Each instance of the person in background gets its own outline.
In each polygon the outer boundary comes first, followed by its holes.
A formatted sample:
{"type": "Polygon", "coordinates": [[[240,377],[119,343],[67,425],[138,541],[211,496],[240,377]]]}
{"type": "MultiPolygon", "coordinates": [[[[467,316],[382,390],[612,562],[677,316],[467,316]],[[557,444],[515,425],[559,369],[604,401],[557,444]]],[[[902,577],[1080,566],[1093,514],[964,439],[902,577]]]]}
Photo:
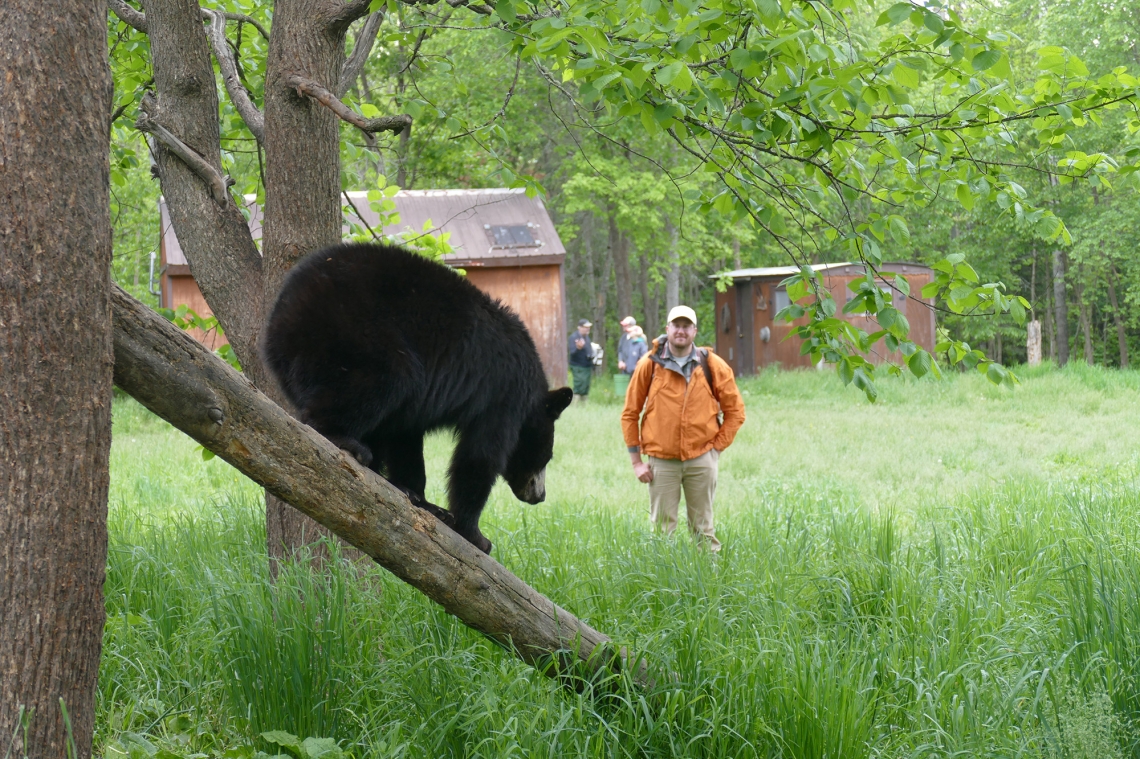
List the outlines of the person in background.
{"type": "Polygon", "coordinates": [[[569,354],[569,363],[573,378],[573,390],[576,400],[584,400],[589,392],[593,364],[594,352],[590,338],[590,330],[593,324],[586,319],[579,319],[577,330],[570,335],[568,344],[569,354]]]}
{"type": "Polygon", "coordinates": [[[647,354],[648,350],[648,343],[644,333],[641,327],[635,324],[631,329],[629,333],[630,337],[628,355],[627,373],[632,374],[637,364],[641,358],[647,354]]]}
{"type": "Polygon", "coordinates": [[[716,490],[719,454],[730,445],[745,420],[744,405],[730,365],[707,348],[695,348],[696,314],[689,306],[677,306],[669,312],[665,335],[653,343],[648,359],[637,364],[627,393],[621,419],[623,434],[637,479],[649,485],[651,521],[670,535],[675,530],[682,491],[685,497],[689,529],[696,539],[714,553],[722,547],[714,534],[713,505],[716,490]],[[646,401],[651,395],[654,402],[647,407],[646,401]],[[642,452],[649,456],[648,462],[642,461],[642,452]]]}
{"type": "Polygon", "coordinates": [[[628,316],[620,321],[623,332],[619,338],[617,350],[618,366],[618,371],[632,375],[636,363],[636,359],[630,360],[629,353],[629,348],[631,340],[631,330],[637,327],[636,319],[632,316],[628,316]]]}

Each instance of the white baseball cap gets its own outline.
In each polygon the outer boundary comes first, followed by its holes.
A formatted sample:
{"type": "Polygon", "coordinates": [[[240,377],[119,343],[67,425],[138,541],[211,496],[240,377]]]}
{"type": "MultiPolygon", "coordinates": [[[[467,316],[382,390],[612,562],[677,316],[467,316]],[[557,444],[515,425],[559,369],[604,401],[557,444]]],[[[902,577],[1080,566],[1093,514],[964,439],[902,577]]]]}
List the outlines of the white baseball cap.
{"type": "Polygon", "coordinates": [[[667,323],[671,323],[678,318],[686,318],[696,326],[697,320],[695,312],[691,307],[684,305],[677,305],[668,312],[667,323]]]}

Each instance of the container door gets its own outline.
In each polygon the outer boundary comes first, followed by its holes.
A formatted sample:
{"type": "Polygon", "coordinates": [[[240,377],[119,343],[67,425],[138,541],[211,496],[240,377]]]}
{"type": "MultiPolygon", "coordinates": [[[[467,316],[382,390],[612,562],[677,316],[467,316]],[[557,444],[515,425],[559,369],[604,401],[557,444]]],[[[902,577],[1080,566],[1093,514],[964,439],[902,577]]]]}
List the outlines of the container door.
{"type": "Polygon", "coordinates": [[[735,353],[739,359],[733,364],[734,372],[739,375],[750,375],[755,373],[754,328],[754,320],[751,315],[754,309],[753,281],[736,281],[736,320],[737,337],[735,353]]]}

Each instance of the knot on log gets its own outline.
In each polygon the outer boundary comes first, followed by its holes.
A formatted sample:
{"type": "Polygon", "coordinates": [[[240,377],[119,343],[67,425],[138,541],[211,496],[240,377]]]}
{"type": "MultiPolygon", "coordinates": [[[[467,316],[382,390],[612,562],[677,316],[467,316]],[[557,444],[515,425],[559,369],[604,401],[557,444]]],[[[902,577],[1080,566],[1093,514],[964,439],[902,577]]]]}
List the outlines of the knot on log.
{"type": "Polygon", "coordinates": [[[214,407],[210,407],[207,412],[208,417],[214,422],[219,425],[223,424],[224,416],[223,412],[220,408],[214,407]]]}

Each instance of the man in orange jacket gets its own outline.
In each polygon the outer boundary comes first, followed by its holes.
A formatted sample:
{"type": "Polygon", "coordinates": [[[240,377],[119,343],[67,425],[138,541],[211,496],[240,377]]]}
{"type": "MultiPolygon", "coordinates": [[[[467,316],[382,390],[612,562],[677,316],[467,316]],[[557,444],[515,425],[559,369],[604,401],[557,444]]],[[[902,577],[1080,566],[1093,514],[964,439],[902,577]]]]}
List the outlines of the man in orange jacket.
{"type": "Polygon", "coordinates": [[[685,494],[689,530],[713,552],[721,548],[714,531],[713,512],[719,454],[730,445],[745,420],[744,405],[730,365],[707,348],[695,348],[696,314],[689,306],[678,306],[669,311],[665,339],[655,340],[649,353],[638,362],[628,390],[622,416],[623,434],[637,478],[649,485],[651,520],[669,534],[675,530],[681,493],[685,494]],[[649,456],[648,463],[642,461],[642,452],[649,456]]]}

